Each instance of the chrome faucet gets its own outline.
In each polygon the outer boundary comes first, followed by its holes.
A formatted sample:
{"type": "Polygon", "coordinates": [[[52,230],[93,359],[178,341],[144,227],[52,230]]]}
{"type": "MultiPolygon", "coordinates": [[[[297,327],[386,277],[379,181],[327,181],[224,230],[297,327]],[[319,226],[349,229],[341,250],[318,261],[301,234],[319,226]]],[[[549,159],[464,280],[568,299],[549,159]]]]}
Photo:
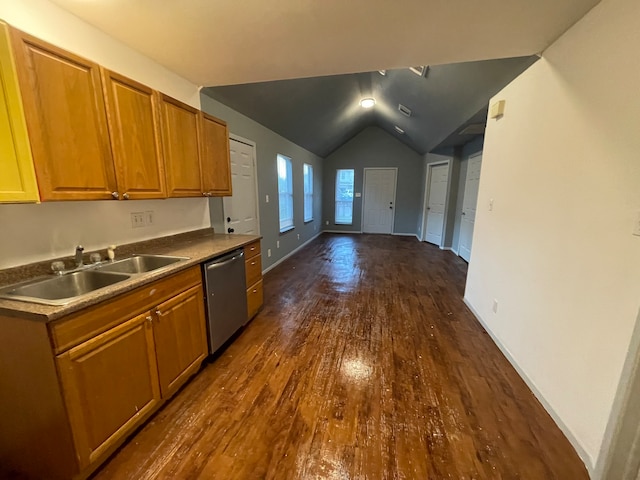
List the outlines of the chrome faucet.
{"type": "Polygon", "coordinates": [[[84,249],[85,248],[80,245],[79,244],[76,248],[75,253],[75,263],[77,268],[84,266],[83,261],[83,253],[84,249]]]}

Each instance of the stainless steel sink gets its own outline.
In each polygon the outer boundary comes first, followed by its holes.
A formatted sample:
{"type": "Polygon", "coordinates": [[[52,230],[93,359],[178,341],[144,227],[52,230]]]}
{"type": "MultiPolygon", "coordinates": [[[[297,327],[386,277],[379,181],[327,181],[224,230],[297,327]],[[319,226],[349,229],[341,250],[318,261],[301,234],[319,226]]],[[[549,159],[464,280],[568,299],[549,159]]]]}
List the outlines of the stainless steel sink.
{"type": "Polygon", "coordinates": [[[52,305],[64,305],[78,299],[84,295],[128,279],[130,275],[92,270],[84,270],[60,276],[34,280],[11,286],[0,290],[0,298],[52,305]]]}
{"type": "Polygon", "coordinates": [[[131,274],[139,274],[158,270],[184,260],[188,260],[188,257],[182,257],[155,255],[135,255],[131,257],[98,267],[98,271],[103,272],[115,272],[131,274]]]}

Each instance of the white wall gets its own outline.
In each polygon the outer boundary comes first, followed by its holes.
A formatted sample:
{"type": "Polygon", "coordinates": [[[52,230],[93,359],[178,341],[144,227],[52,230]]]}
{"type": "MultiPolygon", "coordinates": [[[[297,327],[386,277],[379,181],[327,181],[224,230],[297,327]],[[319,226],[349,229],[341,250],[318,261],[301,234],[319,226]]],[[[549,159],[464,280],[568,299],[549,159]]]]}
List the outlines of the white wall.
{"type": "MultiPolygon", "coordinates": [[[[81,243],[89,250],[104,247],[112,243],[126,243],[210,226],[208,199],[168,199],[159,200],[123,202],[109,201],[79,202],[51,202],[39,205],[0,205],[0,268],[4,268],[73,253],[74,246],[81,243]],[[130,220],[130,212],[155,211],[154,226],[132,230],[130,220]]],[[[63,10],[47,0],[0,1],[0,17],[17,28],[87,58],[172,96],[195,107],[200,107],[198,87],[63,10]]]]}
{"type": "Polygon", "coordinates": [[[504,118],[489,121],[486,133],[476,223],[465,298],[570,438],[590,470],[596,462],[640,305],[640,237],[632,235],[632,227],[640,206],[640,95],[640,56],[637,51],[640,44],[640,3],[636,0],[604,0],[546,51],[541,59],[494,98],[507,100],[504,118]],[[497,315],[491,310],[494,298],[499,302],[497,315]],[[488,211],[489,199],[495,199],[493,212],[488,211]]]}

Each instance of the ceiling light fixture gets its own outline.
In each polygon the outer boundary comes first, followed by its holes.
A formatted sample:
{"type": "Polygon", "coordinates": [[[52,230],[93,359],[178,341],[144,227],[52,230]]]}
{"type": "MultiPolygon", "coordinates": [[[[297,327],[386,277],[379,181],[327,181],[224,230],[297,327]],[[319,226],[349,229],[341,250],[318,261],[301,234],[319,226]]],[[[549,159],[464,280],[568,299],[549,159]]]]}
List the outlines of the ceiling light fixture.
{"type": "Polygon", "coordinates": [[[370,97],[366,98],[363,98],[360,102],[361,107],[365,108],[366,109],[372,108],[376,103],[375,99],[370,97]]]}
{"type": "Polygon", "coordinates": [[[427,66],[416,66],[408,68],[412,71],[412,72],[421,77],[426,77],[429,67],[427,66]]]}
{"type": "Polygon", "coordinates": [[[387,74],[386,70],[378,70],[378,74],[379,72],[382,76],[386,76],[386,72],[387,74]]]}
{"type": "Polygon", "coordinates": [[[398,126],[394,126],[395,130],[400,134],[405,134],[405,131],[399,127],[398,126]]]}

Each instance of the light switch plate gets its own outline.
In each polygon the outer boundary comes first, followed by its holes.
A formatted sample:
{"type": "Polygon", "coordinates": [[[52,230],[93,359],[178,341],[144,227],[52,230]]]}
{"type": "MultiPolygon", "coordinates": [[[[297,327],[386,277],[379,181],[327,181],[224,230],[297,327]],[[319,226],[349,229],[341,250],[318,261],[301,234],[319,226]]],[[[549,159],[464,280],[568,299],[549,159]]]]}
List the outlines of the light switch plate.
{"type": "Polygon", "coordinates": [[[637,213],[634,225],[633,231],[633,235],[640,236],[640,211],[637,213]]]}

